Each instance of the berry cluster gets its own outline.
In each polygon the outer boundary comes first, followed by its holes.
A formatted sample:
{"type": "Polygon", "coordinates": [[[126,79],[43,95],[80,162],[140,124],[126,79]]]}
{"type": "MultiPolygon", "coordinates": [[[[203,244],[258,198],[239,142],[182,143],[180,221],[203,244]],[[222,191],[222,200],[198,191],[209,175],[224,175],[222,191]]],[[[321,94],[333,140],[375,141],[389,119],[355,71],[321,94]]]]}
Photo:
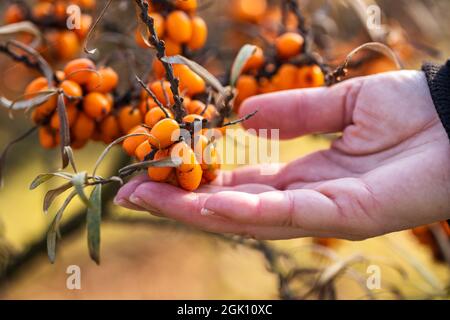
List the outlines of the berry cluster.
{"type": "MultiPolygon", "coordinates": [[[[162,0],[158,1],[152,1],[149,6],[149,15],[154,21],[156,31],[159,38],[165,40],[166,54],[169,56],[181,54],[186,55],[187,51],[196,51],[201,49],[205,46],[208,35],[208,29],[206,23],[201,17],[196,15],[196,11],[198,7],[197,0],[177,0],[173,1],[162,0]]],[[[143,32],[138,28],[136,31],[136,41],[138,45],[144,48],[151,47],[147,41],[148,35],[143,32]]]]}
{"type": "MultiPolygon", "coordinates": [[[[93,17],[87,12],[91,12],[96,6],[96,0],[39,0],[31,6],[21,2],[13,3],[6,8],[4,15],[4,20],[5,24],[11,24],[26,21],[32,22],[45,32],[43,33],[47,44],[40,48],[41,53],[49,57],[54,57],[58,59],[67,60],[71,59],[77,56],[81,50],[82,44],[93,22],[93,17]],[[79,25],[75,25],[73,30],[68,29],[67,22],[69,17],[68,8],[71,5],[77,5],[83,12],[79,19],[79,25]]],[[[28,43],[28,39],[24,38],[23,41],[28,43]]]]}
{"type": "MultiPolygon", "coordinates": [[[[120,136],[122,132],[117,117],[113,114],[114,98],[112,93],[118,84],[119,78],[117,74],[112,68],[106,67],[97,68],[92,60],[80,58],[69,62],[62,71],[56,71],[54,87],[64,93],[67,117],[71,135],[71,146],[75,149],[83,147],[90,139],[103,141],[108,144],[120,136]]],[[[34,109],[32,115],[33,122],[39,126],[39,137],[42,147],[50,149],[59,145],[60,118],[57,111],[57,98],[56,94],[34,109]]],[[[32,81],[25,90],[26,99],[31,99],[40,93],[48,91],[50,87],[46,78],[41,77],[32,81]]]]}
{"type": "Polygon", "coordinates": [[[275,39],[275,49],[276,53],[275,57],[267,59],[264,54],[264,51],[259,47],[248,61],[244,69],[244,74],[237,80],[237,87],[238,93],[235,104],[236,111],[244,100],[255,95],[291,89],[319,87],[325,85],[325,75],[320,66],[315,63],[310,63],[306,64],[295,60],[296,57],[303,53],[304,38],[299,33],[291,32],[286,32],[275,39]]]}
{"type": "Polygon", "coordinates": [[[157,182],[169,182],[191,191],[196,190],[201,184],[210,182],[216,178],[216,172],[220,166],[217,152],[212,141],[221,135],[221,129],[210,129],[207,124],[212,122],[218,115],[215,105],[205,100],[206,82],[186,65],[177,64],[173,66],[173,72],[179,81],[179,90],[185,94],[182,99],[183,115],[181,121],[176,120],[174,107],[175,101],[170,82],[165,80],[163,76],[156,71],[155,77],[161,78],[150,82],[147,86],[148,90],[143,90],[141,94],[140,113],[143,123],[131,129],[127,134],[143,134],[139,136],[133,136],[126,139],[123,144],[124,150],[131,156],[135,156],[138,161],[148,161],[159,160],[169,157],[182,159],[182,164],[175,169],[170,167],[162,168],[149,167],[148,174],[150,179],[157,182]],[[188,135],[182,135],[182,128],[188,135]]]}

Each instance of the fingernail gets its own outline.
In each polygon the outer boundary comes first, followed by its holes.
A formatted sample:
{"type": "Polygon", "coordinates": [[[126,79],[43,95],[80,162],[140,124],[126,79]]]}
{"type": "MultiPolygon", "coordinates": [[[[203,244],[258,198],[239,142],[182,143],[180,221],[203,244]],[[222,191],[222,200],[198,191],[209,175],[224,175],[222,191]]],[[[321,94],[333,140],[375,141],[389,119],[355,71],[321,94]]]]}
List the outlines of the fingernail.
{"type": "Polygon", "coordinates": [[[201,215],[204,216],[210,216],[215,215],[215,212],[211,210],[204,208],[201,211],[201,215]]]}

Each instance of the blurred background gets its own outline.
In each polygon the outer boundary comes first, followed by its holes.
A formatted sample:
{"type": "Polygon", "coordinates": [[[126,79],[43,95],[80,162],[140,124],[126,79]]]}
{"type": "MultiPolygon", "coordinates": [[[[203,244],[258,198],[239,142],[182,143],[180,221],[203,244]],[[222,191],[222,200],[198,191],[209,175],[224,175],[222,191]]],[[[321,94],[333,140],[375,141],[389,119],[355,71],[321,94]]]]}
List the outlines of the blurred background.
{"type": "MultiPolygon", "coordinates": [[[[29,184],[38,173],[55,171],[60,165],[59,152],[43,150],[39,145],[35,134],[12,148],[7,160],[3,187],[0,191],[0,299],[272,299],[285,298],[330,299],[449,299],[450,263],[445,260],[449,243],[436,243],[432,229],[407,231],[359,242],[305,239],[282,241],[259,242],[219,235],[212,235],[142,213],[131,212],[114,206],[111,201],[117,189],[110,188],[105,191],[105,216],[102,224],[101,265],[97,265],[88,258],[83,204],[77,200],[72,203],[64,218],[56,263],[51,265],[47,257],[45,236],[54,214],[44,215],[41,208],[45,192],[56,186],[51,184],[29,192],[29,184]],[[81,290],[67,290],[67,269],[71,264],[81,267],[81,290]],[[366,282],[371,273],[369,266],[376,266],[381,273],[381,288],[368,290],[366,282]]],[[[308,24],[312,26],[317,51],[334,67],[338,66],[352,49],[363,43],[375,40],[390,44],[408,68],[418,69],[425,60],[444,62],[450,55],[449,2],[445,0],[353,1],[305,1],[298,1],[308,24]],[[382,27],[375,32],[367,28],[367,8],[370,4],[380,7],[382,27]]],[[[273,31],[280,19],[280,1],[243,0],[221,1],[200,1],[199,14],[207,20],[209,28],[209,44],[199,59],[220,78],[226,74],[239,48],[247,42],[264,46],[260,33],[273,31]]],[[[112,31],[132,36],[136,24],[132,1],[114,1],[102,25],[106,31],[99,30],[92,41],[100,48],[100,55],[107,53],[115,44],[108,38],[112,31]]],[[[38,74],[0,54],[0,95],[12,100],[18,98],[25,86],[38,74]]],[[[281,143],[281,161],[286,162],[329,146],[329,137],[314,136],[281,143]]],[[[6,110],[0,110],[0,148],[30,128],[31,120],[18,113],[11,121],[6,110]]],[[[352,68],[349,76],[377,73],[394,69],[392,62],[383,57],[364,55],[358,61],[368,61],[352,68]]],[[[79,168],[91,169],[105,146],[100,143],[91,143],[75,154],[79,168]]],[[[109,175],[128,162],[118,147],[111,153],[100,174],[109,175]]],[[[150,64],[152,51],[135,49],[136,64],[150,64]]],[[[118,70],[127,68],[122,57],[111,62],[118,70]]],[[[98,1],[93,16],[97,16],[105,1],[98,1]]],[[[63,64],[63,59],[53,59],[51,64],[57,68],[63,64]]],[[[0,6],[0,13],[12,2],[2,0],[0,6]]],[[[32,5],[38,1],[26,1],[32,5]]]]}

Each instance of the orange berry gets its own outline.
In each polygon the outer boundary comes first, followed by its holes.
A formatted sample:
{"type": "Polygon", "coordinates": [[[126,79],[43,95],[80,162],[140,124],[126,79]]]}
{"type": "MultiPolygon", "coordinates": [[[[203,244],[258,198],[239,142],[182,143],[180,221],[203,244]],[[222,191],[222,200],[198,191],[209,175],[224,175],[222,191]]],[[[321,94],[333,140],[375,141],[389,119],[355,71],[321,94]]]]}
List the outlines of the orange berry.
{"type": "Polygon", "coordinates": [[[187,66],[179,64],[173,66],[175,77],[179,78],[180,82],[180,91],[186,91],[187,96],[194,96],[204,92],[206,88],[206,85],[204,80],[187,66]]]}
{"type": "Polygon", "coordinates": [[[93,22],[93,19],[91,15],[86,14],[82,14],[80,20],[80,28],[78,28],[74,30],[76,34],[80,39],[84,39],[86,37],[93,22]]]}
{"type": "Polygon", "coordinates": [[[238,19],[244,21],[253,23],[258,22],[263,18],[266,11],[268,7],[267,0],[236,0],[232,3],[233,15],[238,19]]]}
{"type": "MultiPolygon", "coordinates": [[[[69,127],[73,127],[77,119],[79,112],[76,106],[74,105],[68,105],[67,107],[66,105],[66,110],[69,127]]],[[[59,116],[58,112],[55,112],[52,116],[50,121],[50,125],[53,129],[58,130],[60,129],[60,123],[59,116]]]]}
{"type": "Polygon", "coordinates": [[[64,60],[72,59],[74,57],[78,54],[81,48],[79,40],[77,36],[74,32],[70,31],[63,31],[57,33],[53,44],[57,53],[58,57],[64,60]]]}
{"type": "MultiPolygon", "coordinates": [[[[163,119],[167,118],[166,115],[162,109],[158,107],[154,108],[153,108],[146,114],[145,119],[145,124],[151,128],[163,119]]],[[[170,110],[166,109],[164,109],[167,113],[169,116],[169,118],[173,118],[173,116],[170,110]]]]}
{"type": "Polygon", "coordinates": [[[154,98],[147,98],[139,104],[139,109],[143,117],[144,116],[152,109],[158,107],[158,106],[154,100],[152,99],[154,98]]]}
{"type": "Polygon", "coordinates": [[[56,139],[54,134],[51,128],[47,127],[39,127],[38,136],[39,134],[39,140],[42,147],[46,149],[51,149],[57,146],[56,139]]]}
{"type": "Polygon", "coordinates": [[[165,74],[166,74],[165,69],[161,61],[157,59],[154,59],[152,63],[152,67],[153,73],[156,79],[160,79],[164,78],[165,74]]]}
{"type": "Polygon", "coordinates": [[[178,55],[182,53],[182,49],[181,45],[177,42],[169,38],[168,38],[163,41],[165,41],[166,53],[167,56],[171,56],[178,55]]]}
{"type": "Polygon", "coordinates": [[[246,64],[244,68],[244,72],[252,70],[258,70],[264,65],[265,59],[263,50],[259,47],[256,47],[256,50],[246,63],[246,64]]]}
{"type": "Polygon", "coordinates": [[[205,112],[203,113],[203,117],[208,120],[212,120],[218,113],[216,108],[214,107],[216,106],[209,104],[205,112]]]}
{"type": "Polygon", "coordinates": [[[84,140],[75,140],[71,141],[71,148],[75,150],[78,150],[83,148],[88,143],[88,139],[84,140]]]}
{"type": "MultiPolygon", "coordinates": [[[[83,92],[81,87],[80,86],[80,85],[73,81],[69,80],[64,80],[59,86],[67,96],[72,97],[81,97],[83,96],[83,92]]],[[[65,100],[66,104],[68,104],[69,103],[68,99],[65,100]]]]}
{"type": "Polygon", "coordinates": [[[241,75],[236,83],[236,87],[238,91],[236,98],[235,107],[239,107],[244,100],[255,95],[257,95],[258,91],[258,84],[256,79],[252,76],[246,75],[241,75]]]}
{"type": "MultiPolygon", "coordinates": [[[[167,181],[175,169],[171,167],[164,167],[160,168],[154,167],[149,167],[148,170],[148,176],[152,181],[157,182],[163,182],[167,181]]],[[[154,159],[155,161],[164,159],[169,157],[169,150],[158,150],[155,155],[154,159]]]]}
{"type": "Polygon", "coordinates": [[[198,50],[204,47],[206,43],[208,36],[208,29],[205,21],[200,17],[197,16],[192,19],[192,35],[191,39],[187,44],[188,48],[193,51],[198,50]]]}
{"type": "Polygon", "coordinates": [[[159,149],[164,149],[168,147],[178,140],[180,132],[180,126],[175,120],[166,118],[162,120],[155,124],[150,132],[151,136],[149,139],[150,143],[155,147],[159,149]]]}
{"type": "Polygon", "coordinates": [[[154,81],[150,86],[151,91],[154,93],[157,98],[163,105],[174,104],[174,98],[171,89],[170,83],[167,81],[154,81]],[[168,97],[169,101],[166,101],[168,97]]]}
{"type": "Polygon", "coordinates": [[[173,40],[178,43],[186,43],[190,41],[192,37],[192,26],[191,21],[188,15],[182,11],[179,10],[171,12],[167,17],[166,22],[166,27],[169,37],[173,40]]]}
{"type": "Polygon", "coordinates": [[[197,9],[198,5],[197,0],[176,0],[176,2],[175,4],[178,9],[186,11],[192,11],[197,9]]]}
{"type": "Polygon", "coordinates": [[[192,123],[197,122],[202,123],[202,122],[204,118],[202,116],[195,114],[190,114],[188,115],[187,115],[183,118],[183,122],[186,123],[192,123]]]}
{"type": "Polygon", "coordinates": [[[299,34],[292,32],[287,32],[276,39],[275,43],[277,50],[278,56],[282,58],[287,59],[293,57],[297,55],[301,52],[304,42],[303,37],[299,34]]]}
{"type": "Polygon", "coordinates": [[[76,0],[75,2],[82,8],[88,10],[93,10],[96,6],[96,0],[76,0]]]}
{"type": "Polygon", "coordinates": [[[149,16],[154,19],[154,22],[155,28],[158,38],[162,38],[164,36],[165,30],[165,22],[164,18],[161,14],[157,13],[150,13],[149,16]]]}
{"type": "Polygon", "coordinates": [[[89,116],[94,119],[99,120],[107,116],[111,111],[112,107],[109,100],[104,94],[96,92],[92,92],[85,96],[83,103],[83,109],[85,113],[89,116]]]}
{"type": "Polygon", "coordinates": [[[89,80],[93,72],[96,68],[94,63],[90,60],[85,58],[82,58],[73,60],[67,64],[64,70],[67,79],[71,80],[77,83],[82,85],[86,84],[89,80]]]}
{"type": "Polygon", "coordinates": [[[53,4],[46,2],[41,2],[36,4],[35,4],[32,9],[32,14],[34,18],[43,19],[43,18],[52,16],[54,11],[53,4]]]}
{"type": "Polygon", "coordinates": [[[74,141],[86,141],[91,138],[95,130],[95,123],[93,119],[88,116],[83,112],[80,112],[76,121],[72,128],[72,130],[74,141]]]}
{"type": "Polygon", "coordinates": [[[4,16],[4,20],[5,24],[11,24],[20,22],[24,20],[25,19],[25,15],[20,5],[16,4],[10,4],[6,9],[4,16]]]}
{"type": "Polygon", "coordinates": [[[120,130],[118,121],[116,117],[112,115],[108,115],[100,124],[100,133],[101,139],[104,143],[108,144],[119,138],[121,136],[121,132],[120,130]]]}
{"type": "Polygon", "coordinates": [[[285,64],[280,67],[280,68],[275,76],[273,77],[272,82],[277,89],[278,90],[286,90],[293,89],[297,87],[297,79],[298,69],[296,66],[289,64],[285,64]]]}
{"type": "Polygon", "coordinates": [[[206,105],[202,102],[198,100],[193,100],[187,104],[186,105],[186,109],[189,114],[202,114],[206,107],[206,105]]]}
{"type": "Polygon", "coordinates": [[[125,139],[122,146],[126,153],[130,156],[134,156],[136,150],[138,146],[147,140],[148,140],[148,136],[149,130],[141,126],[137,126],[128,133],[129,134],[143,134],[141,135],[129,137],[125,139]]]}
{"type": "Polygon", "coordinates": [[[180,142],[173,147],[171,152],[171,156],[180,158],[183,162],[176,170],[177,180],[180,186],[184,189],[188,191],[195,191],[200,185],[202,180],[202,176],[203,172],[194,152],[185,142],[180,142]]]}
{"type": "MultiPolygon", "coordinates": [[[[53,95],[45,102],[40,105],[34,110],[33,114],[33,121],[36,123],[40,123],[39,119],[42,120],[48,116],[56,109],[57,103],[57,96],[53,95]]],[[[35,97],[40,92],[48,90],[48,81],[43,77],[39,77],[31,82],[26,88],[24,93],[27,99],[31,99],[35,97]]]]}
{"type": "Polygon", "coordinates": [[[98,71],[98,73],[91,73],[90,77],[86,85],[87,90],[90,92],[97,91],[95,92],[106,93],[110,92],[117,87],[119,80],[119,76],[112,68],[108,67],[107,68],[103,68],[98,71]]]}
{"type": "Polygon", "coordinates": [[[127,106],[120,109],[118,117],[119,123],[119,125],[123,133],[127,133],[134,128],[142,123],[142,116],[139,110],[140,109],[134,108],[131,106],[127,106]]]}
{"type": "Polygon", "coordinates": [[[147,140],[143,142],[136,148],[135,153],[136,158],[141,162],[145,160],[147,156],[151,153],[153,149],[148,140],[147,140]]]}
{"type": "Polygon", "coordinates": [[[306,66],[302,67],[298,70],[297,79],[297,83],[299,88],[310,88],[323,86],[325,83],[325,77],[320,67],[316,65],[311,65],[313,66],[306,66]]]}

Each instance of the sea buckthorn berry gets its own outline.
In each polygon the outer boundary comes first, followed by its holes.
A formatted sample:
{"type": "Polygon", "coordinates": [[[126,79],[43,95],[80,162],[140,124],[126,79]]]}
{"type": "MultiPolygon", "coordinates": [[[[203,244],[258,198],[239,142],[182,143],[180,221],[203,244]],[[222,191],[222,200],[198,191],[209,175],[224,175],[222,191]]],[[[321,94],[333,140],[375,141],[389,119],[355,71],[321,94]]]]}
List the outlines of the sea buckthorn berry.
{"type": "Polygon", "coordinates": [[[46,149],[51,149],[57,146],[55,135],[50,127],[43,126],[39,128],[38,136],[39,134],[39,140],[42,147],[46,149]]]}
{"type": "Polygon", "coordinates": [[[164,18],[161,14],[157,13],[150,13],[149,16],[154,19],[154,24],[155,28],[158,38],[162,38],[164,36],[165,30],[165,22],[164,18]]]}
{"type": "Polygon", "coordinates": [[[89,80],[91,75],[96,68],[94,63],[90,60],[85,58],[82,58],[73,60],[67,64],[64,70],[67,79],[71,80],[78,83],[82,85],[86,84],[89,80]]]}
{"type": "MultiPolygon", "coordinates": [[[[59,86],[67,96],[72,97],[81,97],[83,96],[83,92],[81,86],[75,82],[70,80],[64,80],[59,86]]],[[[69,101],[66,100],[66,105],[69,101]]]]}
{"type": "Polygon", "coordinates": [[[170,84],[168,81],[154,81],[150,86],[151,91],[154,93],[157,98],[162,104],[166,105],[170,104],[170,105],[174,104],[174,99],[170,84]],[[168,97],[169,101],[166,101],[168,97]]]}
{"type": "Polygon", "coordinates": [[[117,118],[113,115],[108,115],[100,124],[100,133],[101,139],[104,143],[108,144],[119,138],[121,136],[121,132],[119,126],[119,124],[117,118]]]}
{"type": "Polygon", "coordinates": [[[174,73],[175,77],[179,78],[180,82],[180,91],[186,91],[187,96],[194,96],[204,92],[206,88],[206,85],[204,80],[187,66],[179,64],[180,65],[174,65],[174,73]]]}
{"type": "Polygon", "coordinates": [[[175,120],[166,118],[160,121],[154,125],[150,132],[151,136],[149,140],[152,145],[153,146],[158,149],[164,149],[170,146],[179,139],[180,131],[180,126],[175,120]]]}
{"type": "MultiPolygon", "coordinates": [[[[76,122],[79,112],[76,106],[74,105],[70,105],[66,106],[66,108],[67,118],[69,126],[69,127],[73,127],[76,122]]],[[[53,129],[58,130],[60,129],[60,123],[59,116],[58,112],[55,112],[52,116],[50,121],[50,125],[53,129]]]]}
{"type": "Polygon", "coordinates": [[[258,22],[263,18],[268,6],[267,0],[235,0],[232,4],[232,8],[234,16],[240,20],[254,23],[258,22]]]}
{"type": "Polygon", "coordinates": [[[298,87],[301,88],[310,88],[323,86],[325,83],[325,77],[320,67],[316,65],[312,65],[314,66],[307,66],[301,67],[298,71],[297,79],[298,87]]]}
{"type": "Polygon", "coordinates": [[[88,116],[83,112],[80,112],[76,121],[73,127],[72,126],[72,131],[74,139],[74,141],[85,141],[91,138],[95,130],[95,123],[93,119],[88,116]]]}
{"type": "MultiPolygon", "coordinates": [[[[160,168],[154,167],[149,167],[148,170],[148,176],[152,181],[157,182],[163,182],[167,181],[175,169],[171,167],[164,167],[160,168]]],[[[155,161],[164,159],[170,157],[169,150],[158,150],[155,155],[154,159],[155,161]]]]}
{"type": "MultiPolygon", "coordinates": [[[[39,123],[41,121],[35,121],[35,119],[40,119],[42,120],[48,116],[56,109],[57,103],[57,95],[52,95],[54,96],[49,97],[47,101],[43,103],[36,108],[34,113],[33,120],[35,123],[39,123]]],[[[31,99],[35,97],[40,92],[48,90],[48,82],[44,77],[39,77],[31,82],[25,89],[25,95],[27,99],[31,99]]]]}
{"type": "Polygon", "coordinates": [[[164,66],[160,60],[156,59],[154,59],[152,63],[152,70],[154,75],[156,79],[163,79],[166,73],[164,66]]]}
{"type": "Polygon", "coordinates": [[[93,10],[96,6],[96,0],[76,0],[75,2],[82,8],[88,10],[93,10]]]}
{"type": "Polygon", "coordinates": [[[66,8],[66,4],[61,1],[56,1],[53,6],[53,13],[56,18],[61,21],[62,20],[63,20],[67,17],[66,8]]]}
{"type": "Polygon", "coordinates": [[[194,152],[196,156],[199,163],[203,165],[203,161],[204,155],[206,150],[210,144],[210,140],[205,136],[201,134],[195,136],[193,143],[194,147],[194,152]]]}
{"type": "Polygon", "coordinates": [[[198,100],[193,100],[187,104],[186,105],[186,109],[189,114],[197,114],[199,115],[203,113],[206,107],[206,105],[202,102],[198,100]]]}
{"type": "Polygon", "coordinates": [[[297,55],[301,52],[304,42],[303,37],[299,34],[292,32],[287,32],[277,38],[275,43],[277,50],[278,56],[282,58],[287,59],[293,57],[297,55]]]}
{"type": "Polygon", "coordinates": [[[240,106],[243,101],[250,97],[254,96],[258,94],[258,89],[259,89],[257,80],[252,76],[246,75],[241,75],[236,83],[236,87],[238,91],[235,104],[236,108],[240,106]]]}
{"type": "Polygon", "coordinates": [[[289,64],[285,64],[280,67],[280,68],[277,73],[273,78],[272,81],[273,85],[278,89],[276,90],[288,90],[296,88],[297,86],[298,69],[296,66],[289,64]]]}
{"type": "Polygon", "coordinates": [[[11,24],[20,22],[24,20],[25,18],[25,14],[22,9],[20,5],[16,4],[10,4],[6,9],[4,16],[4,20],[5,24],[11,24]]]}
{"type": "Polygon", "coordinates": [[[210,121],[211,120],[218,114],[217,110],[214,105],[210,104],[207,108],[205,112],[204,111],[203,116],[205,119],[210,121]]]}
{"type": "Polygon", "coordinates": [[[85,139],[87,140],[75,140],[71,141],[71,147],[72,149],[77,150],[81,149],[86,146],[87,142],[88,144],[89,139],[85,139]]]}
{"type": "Polygon", "coordinates": [[[83,109],[85,113],[89,116],[94,119],[99,120],[107,116],[111,111],[112,107],[108,99],[104,94],[96,92],[92,92],[85,96],[83,103],[83,109]]]}
{"type": "Polygon", "coordinates": [[[178,10],[172,12],[167,16],[166,23],[166,27],[169,37],[173,40],[178,43],[186,43],[190,41],[192,36],[192,28],[191,21],[189,17],[185,12],[178,10]]]}
{"type": "Polygon", "coordinates": [[[169,38],[168,38],[163,41],[165,41],[166,53],[167,56],[171,56],[178,55],[182,53],[182,49],[181,45],[177,42],[169,38]]]}
{"type": "Polygon", "coordinates": [[[81,47],[79,40],[77,36],[74,32],[70,31],[63,31],[57,33],[55,41],[53,44],[55,47],[57,55],[63,60],[71,59],[77,55],[80,51],[81,47]]]}
{"type": "Polygon", "coordinates": [[[193,51],[198,50],[204,47],[206,43],[208,36],[208,29],[205,21],[200,17],[197,16],[192,19],[192,35],[191,39],[187,44],[188,48],[193,51]]]}
{"type": "Polygon", "coordinates": [[[143,116],[143,117],[152,109],[158,107],[158,106],[154,100],[152,99],[154,98],[149,98],[145,99],[140,103],[139,108],[140,111],[143,116]]]}
{"type": "Polygon", "coordinates": [[[134,38],[135,36],[135,41],[138,46],[145,49],[150,47],[149,45],[144,38],[146,36],[146,32],[142,33],[139,27],[135,30],[134,38]]]}
{"type": "Polygon", "coordinates": [[[103,68],[98,71],[98,73],[91,73],[90,77],[86,85],[87,90],[90,92],[96,91],[94,92],[106,93],[110,92],[117,87],[119,80],[119,76],[112,68],[108,67],[107,68],[103,68]]]}
{"type": "Polygon", "coordinates": [[[190,170],[187,171],[180,169],[182,167],[176,169],[177,180],[180,187],[187,191],[192,191],[190,192],[197,190],[201,184],[203,172],[199,163],[195,162],[190,170]]]}
{"type": "Polygon", "coordinates": [[[42,2],[35,4],[32,9],[32,14],[34,18],[42,19],[48,17],[50,17],[53,13],[53,6],[51,3],[45,2],[42,2]]]}
{"type": "Polygon", "coordinates": [[[118,117],[120,127],[123,133],[127,133],[134,128],[142,123],[142,116],[139,110],[140,109],[134,108],[131,106],[127,106],[120,109],[118,117]]]}
{"type": "Polygon", "coordinates": [[[151,128],[163,119],[167,118],[166,113],[168,114],[168,118],[173,118],[172,112],[169,110],[165,108],[165,113],[162,109],[158,107],[152,109],[146,114],[144,123],[151,128]]]}
{"type": "Polygon", "coordinates": [[[277,91],[275,85],[269,79],[265,78],[261,78],[259,84],[259,92],[263,94],[269,93],[277,91]]]}
{"type": "Polygon", "coordinates": [[[123,143],[123,148],[128,155],[130,156],[134,156],[137,148],[139,145],[148,140],[149,136],[148,138],[149,130],[141,126],[137,126],[128,133],[129,134],[141,134],[143,135],[132,136],[125,139],[123,143]]]}
{"type": "Polygon", "coordinates": [[[151,153],[153,149],[148,140],[147,140],[143,142],[136,148],[135,153],[136,158],[141,162],[145,160],[147,156],[151,153]]]}
{"type": "Polygon", "coordinates": [[[193,11],[197,9],[198,5],[197,0],[176,0],[176,2],[175,4],[178,9],[186,11],[193,11]]]}
{"type": "Polygon", "coordinates": [[[87,35],[92,24],[93,20],[92,16],[87,14],[82,14],[80,18],[80,28],[77,28],[74,30],[79,39],[84,39],[87,35]]]}
{"type": "Polygon", "coordinates": [[[186,123],[193,123],[195,122],[202,123],[202,122],[204,118],[202,116],[195,114],[191,114],[187,115],[183,118],[183,122],[186,123]]]}
{"type": "Polygon", "coordinates": [[[244,72],[252,70],[258,70],[264,65],[265,59],[263,51],[260,47],[257,47],[254,53],[253,54],[246,63],[244,67],[244,72]]]}

